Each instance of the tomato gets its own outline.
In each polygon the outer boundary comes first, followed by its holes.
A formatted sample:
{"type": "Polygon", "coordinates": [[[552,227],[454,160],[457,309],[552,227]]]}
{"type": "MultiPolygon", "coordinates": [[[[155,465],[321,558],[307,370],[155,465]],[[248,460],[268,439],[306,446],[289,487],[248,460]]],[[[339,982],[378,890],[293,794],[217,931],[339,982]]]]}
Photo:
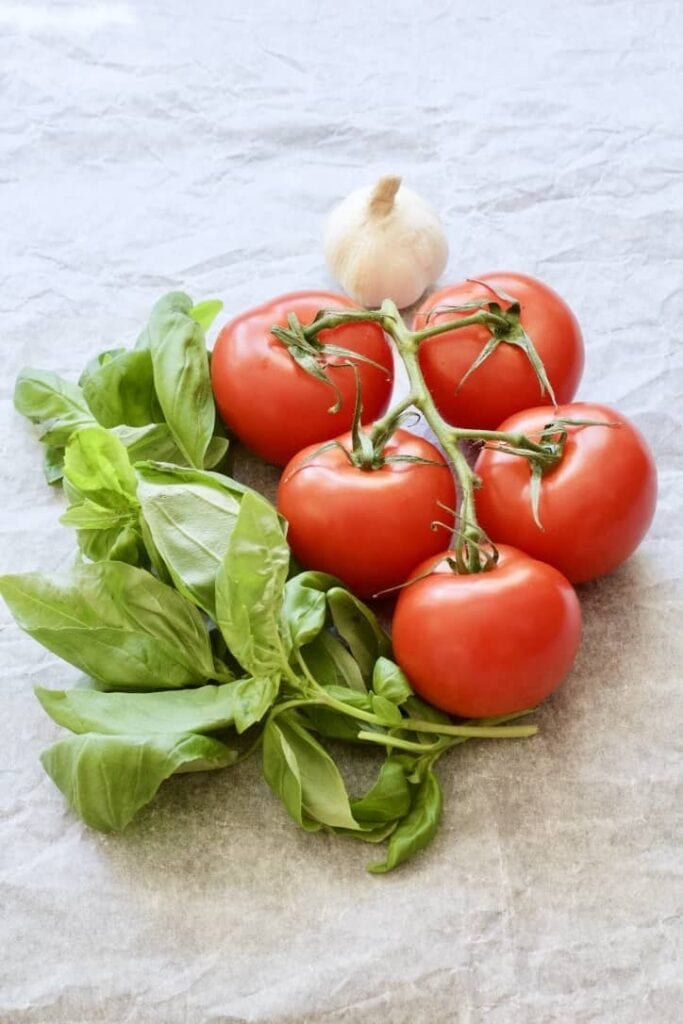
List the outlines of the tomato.
{"type": "MultiPolygon", "coordinates": [[[[351,464],[339,446],[320,451],[317,444],[302,451],[285,467],[279,486],[276,506],[289,523],[287,538],[296,559],[304,566],[328,572],[338,577],[359,596],[367,598],[404,582],[415,565],[424,558],[441,550],[448,541],[450,531],[443,526],[432,527],[432,523],[449,519],[449,513],[440,507],[439,502],[451,509],[455,503],[455,488],[450,470],[438,450],[426,440],[405,430],[397,430],[384,449],[385,463],[378,469],[361,469],[351,464]],[[430,464],[389,461],[395,456],[409,456],[430,460],[430,464]]],[[[343,447],[351,449],[351,434],[338,438],[343,447]]]]}
{"type": "MultiPolygon", "coordinates": [[[[272,325],[286,327],[288,314],[295,313],[302,325],[309,325],[320,309],[358,309],[346,296],[320,291],[306,291],[281,296],[238,316],[222,328],[216,341],[211,363],[213,391],[220,415],[228,427],[255,453],[271,463],[283,465],[304,446],[331,438],[351,427],[355,401],[355,374],[342,357],[327,357],[327,373],[341,393],[342,407],[336,414],[329,411],[335,400],[333,388],[310,375],[292,358],[287,349],[271,332],[272,325]]],[[[362,389],[363,421],[368,423],[386,411],[393,385],[393,355],[384,332],[377,323],[345,324],[320,333],[321,343],[343,347],[380,364],[381,369],[360,360],[355,361],[362,389]]]]}
{"type": "Polygon", "coordinates": [[[454,715],[470,718],[495,716],[530,708],[547,697],[565,678],[573,663],[581,637],[581,608],[571,584],[556,570],[511,547],[500,546],[498,564],[491,570],[474,574],[455,574],[445,560],[447,551],[415,568],[412,582],[399,593],[392,625],[392,640],[395,658],[410,680],[416,692],[435,707],[454,715]]]}
{"type": "MultiPolygon", "coordinates": [[[[504,419],[519,410],[544,403],[551,404],[551,397],[541,395],[538,378],[526,354],[519,347],[502,342],[459,388],[460,382],[491,337],[489,329],[482,325],[473,325],[427,339],[420,344],[419,359],[425,381],[442,416],[451,424],[467,428],[474,427],[493,429],[504,419]]],[[[510,272],[486,273],[477,280],[520,300],[520,322],[542,361],[558,402],[567,402],[573,398],[582,373],[584,357],[581,331],[572,311],[551,288],[529,276],[510,272]]],[[[477,300],[498,301],[493,293],[481,283],[466,281],[440,289],[430,296],[417,312],[413,328],[417,330],[469,314],[444,311],[436,313],[427,320],[431,311],[441,306],[461,305],[477,300]]],[[[510,304],[500,300],[500,304],[505,310],[510,304]]]]}
{"type": "Polygon", "coordinates": [[[631,555],[645,535],[654,514],[657,487],[655,464],[646,443],[636,427],[613,408],[580,401],[559,407],[555,415],[542,406],[519,413],[502,423],[500,430],[523,433],[535,439],[554,416],[619,424],[615,426],[569,426],[566,444],[561,460],[542,477],[538,512],[542,530],[534,521],[531,504],[529,463],[522,457],[484,448],[474,467],[483,484],[475,496],[479,523],[494,542],[512,544],[559,569],[575,584],[612,572],[631,555]]]}

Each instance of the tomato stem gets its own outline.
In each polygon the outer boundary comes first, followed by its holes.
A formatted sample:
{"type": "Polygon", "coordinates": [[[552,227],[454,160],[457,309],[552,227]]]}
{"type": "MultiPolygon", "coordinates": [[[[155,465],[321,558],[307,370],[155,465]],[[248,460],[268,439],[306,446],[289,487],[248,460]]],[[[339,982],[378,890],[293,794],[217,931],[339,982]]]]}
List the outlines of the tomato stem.
{"type": "Polygon", "coordinates": [[[411,332],[416,345],[429,338],[461,328],[473,325],[494,325],[505,329],[511,327],[508,319],[503,316],[482,310],[475,314],[441,323],[417,332],[411,332]]]}

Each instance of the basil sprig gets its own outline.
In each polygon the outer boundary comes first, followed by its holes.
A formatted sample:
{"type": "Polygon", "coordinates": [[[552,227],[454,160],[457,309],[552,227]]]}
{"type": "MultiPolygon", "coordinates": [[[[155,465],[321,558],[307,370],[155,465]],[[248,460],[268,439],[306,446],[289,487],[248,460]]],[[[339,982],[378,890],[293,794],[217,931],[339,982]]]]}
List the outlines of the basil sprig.
{"type": "MultiPolygon", "coordinates": [[[[434,764],[445,750],[477,734],[478,724],[463,729],[418,699],[391,654],[390,641],[371,609],[325,572],[297,572],[291,561],[284,523],[266,499],[222,473],[208,471],[223,459],[228,445],[215,416],[204,333],[222,307],[215,299],[194,306],[186,294],[176,291],[158,301],[134,348],[110,349],[90,360],[77,385],[45,371],[25,370],[18,376],[15,407],[39,426],[48,482],[63,480],[68,506],[61,521],[75,529],[82,561],[68,574],[56,577],[38,573],[0,576],[0,592],[19,626],[44,647],[87,675],[75,690],[36,688],[41,705],[54,721],[71,733],[42,754],[43,765],[76,814],[92,828],[113,832],[124,828],[172,774],[227,768],[260,749],[264,779],[293,821],[308,832],[324,830],[372,844],[387,842],[386,855],[368,868],[376,874],[391,870],[425,848],[437,832],[443,802],[434,764]],[[350,792],[329,740],[365,746],[381,758],[375,778],[364,793],[350,792]]],[[[534,727],[508,728],[492,720],[483,724],[486,736],[530,735],[534,727]]]]}

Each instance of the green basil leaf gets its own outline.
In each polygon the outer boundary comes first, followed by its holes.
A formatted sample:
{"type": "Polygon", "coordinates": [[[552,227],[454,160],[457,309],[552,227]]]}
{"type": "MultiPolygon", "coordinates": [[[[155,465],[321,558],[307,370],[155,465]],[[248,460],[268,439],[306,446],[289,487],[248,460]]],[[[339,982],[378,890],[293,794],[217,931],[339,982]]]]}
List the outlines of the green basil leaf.
{"type": "Polygon", "coordinates": [[[138,479],[138,495],[144,519],[156,549],[166,566],[177,589],[215,620],[216,616],[216,575],[225,557],[246,488],[223,476],[199,470],[184,469],[155,463],[136,464],[138,479]]]}
{"type": "Polygon", "coordinates": [[[223,301],[214,299],[212,300],[206,300],[194,306],[189,310],[189,314],[202,328],[205,332],[209,330],[218,314],[223,310],[223,301]]]}
{"type": "MultiPolygon", "coordinates": [[[[127,449],[131,463],[150,461],[169,463],[180,466],[188,465],[186,458],[178,447],[169,427],[164,423],[152,423],[145,426],[135,427],[121,425],[111,428],[111,432],[117,436],[127,449]]],[[[228,450],[229,443],[227,438],[215,435],[209,443],[204,460],[204,468],[209,469],[219,464],[224,458],[228,450]]]]}
{"type": "Polygon", "coordinates": [[[369,865],[368,870],[376,874],[386,873],[416,854],[428,845],[437,832],[442,810],[442,794],[438,779],[431,769],[425,775],[413,797],[409,812],[400,822],[389,840],[385,861],[369,865]]]}
{"type": "MultiPolygon", "coordinates": [[[[427,721],[432,723],[450,725],[452,724],[450,717],[445,713],[435,708],[431,705],[421,700],[413,694],[403,704],[410,717],[423,721],[427,721]]],[[[433,742],[433,734],[430,738],[430,742],[433,742]]]]}
{"type": "Polygon", "coordinates": [[[86,498],[81,504],[70,506],[60,518],[60,522],[66,525],[85,530],[99,530],[120,529],[130,524],[131,518],[129,511],[120,511],[100,506],[86,498]]]}
{"type": "Polygon", "coordinates": [[[135,427],[158,423],[164,418],[155,389],[152,358],[149,350],[128,350],[123,349],[103,353],[88,364],[79,381],[85,398],[92,413],[101,425],[108,428],[124,424],[135,427]]]}
{"type": "Polygon", "coordinates": [[[89,826],[102,831],[120,831],[128,824],[138,811],[152,799],[163,781],[176,772],[218,769],[234,763],[237,755],[218,740],[204,736],[188,734],[141,736],[108,736],[97,734],[84,734],[59,741],[43,753],[41,760],[45,770],[65,796],[72,809],[89,826]]]}
{"type": "Polygon", "coordinates": [[[71,505],[60,521],[77,528],[79,546],[84,555],[94,561],[109,559],[147,567],[149,562],[139,527],[139,503],[136,496],[136,479],[126,449],[119,439],[103,426],[81,428],[70,440],[65,452],[64,488],[71,505]]]}
{"type": "Polygon", "coordinates": [[[200,614],[184,597],[145,571],[119,561],[103,561],[80,566],[66,579],[46,577],[38,573],[0,577],[0,591],[19,626],[46,648],[110,688],[140,690],[180,688],[204,682],[212,676],[213,662],[208,633],[200,614]]]}
{"type": "Polygon", "coordinates": [[[94,562],[109,561],[124,562],[132,566],[149,569],[150,559],[140,531],[137,525],[117,525],[110,529],[101,528],[95,529],[78,529],[77,534],[79,547],[84,557],[94,562]]]}
{"type": "Polygon", "coordinates": [[[80,387],[51,372],[25,368],[18,375],[15,386],[14,403],[16,410],[36,424],[64,420],[73,425],[73,430],[77,426],[95,422],[80,387]]]}
{"type": "Polygon", "coordinates": [[[203,463],[204,469],[209,470],[217,466],[224,460],[229,448],[229,438],[218,435],[214,435],[211,439],[206,450],[203,463]]]}
{"type": "Polygon", "coordinates": [[[201,468],[214,431],[215,411],[210,380],[209,363],[203,328],[189,315],[193,304],[187,295],[177,292],[164,297],[153,309],[148,330],[156,393],[164,415],[178,446],[191,466],[201,468]]]}
{"type": "Polygon", "coordinates": [[[64,448],[60,446],[50,445],[46,445],[43,458],[43,470],[46,480],[49,485],[53,485],[59,483],[63,477],[64,455],[64,448]]]}
{"type": "Polygon", "coordinates": [[[296,716],[285,711],[267,722],[263,740],[263,769],[266,780],[273,791],[283,802],[291,817],[302,827],[308,830],[314,830],[322,825],[356,830],[360,827],[353,817],[343,779],[331,757],[303,726],[296,716]]]}
{"type": "Polygon", "coordinates": [[[343,643],[326,631],[322,631],[316,638],[301,649],[301,653],[311,673],[321,685],[328,686],[335,685],[346,686],[361,693],[366,693],[365,684],[358,665],[343,643]]]}
{"type": "Polygon", "coordinates": [[[325,626],[327,614],[326,594],[330,588],[338,586],[338,581],[328,574],[315,571],[305,571],[288,580],[285,586],[282,613],[283,629],[289,633],[291,643],[294,648],[299,648],[314,639],[325,626]]]}
{"type": "MultiPolygon", "coordinates": [[[[353,742],[357,742],[359,731],[373,728],[366,723],[354,719],[335,709],[323,706],[310,705],[302,708],[301,712],[313,729],[321,735],[329,738],[353,742]]],[[[367,692],[355,690],[339,685],[325,685],[324,689],[331,697],[352,707],[361,709],[365,711],[372,711],[371,697],[367,692]]]]}
{"type": "Polygon", "coordinates": [[[371,699],[372,701],[372,710],[374,714],[381,718],[388,727],[394,727],[403,725],[403,719],[401,713],[396,704],[384,697],[379,695],[373,694],[371,699]]]}
{"type": "Polygon", "coordinates": [[[279,688],[279,678],[256,678],[248,677],[228,685],[232,688],[232,698],[234,705],[234,724],[238,733],[242,733],[255,724],[260,721],[276,700],[279,688]]]}
{"type": "Polygon", "coordinates": [[[289,566],[289,549],[276,511],[265,499],[253,492],[247,492],[242,499],[239,513],[229,541],[226,554],[216,576],[216,620],[229,648],[245,670],[255,676],[279,676],[288,655],[287,638],[282,636],[279,628],[284,588],[289,566]]]}
{"type": "Polygon", "coordinates": [[[138,507],[136,495],[137,480],[126,449],[119,439],[103,427],[95,426],[79,430],[71,439],[65,451],[64,475],[70,486],[70,493],[109,509],[128,512],[138,507]]]}
{"type": "Polygon", "coordinates": [[[363,603],[346,589],[341,587],[334,587],[327,592],[327,600],[333,623],[338,633],[348,645],[366,683],[370,682],[374,664],[378,657],[389,654],[391,650],[389,638],[381,628],[373,612],[363,603]]]}
{"type": "Polygon", "coordinates": [[[144,735],[178,733],[204,733],[218,731],[235,725],[239,733],[261,719],[277,696],[277,684],[270,680],[248,678],[240,681],[188,689],[142,693],[104,692],[92,689],[57,690],[35,687],[35,693],[44,709],[54,721],[75,733],[95,732],[107,734],[144,735]]]}
{"type": "Polygon", "coordinates": [[[357,831],[335,828],[334,830],[335,834],[369,843],[377,844],[385,841],[396,828],[396,821],[375,825],[364,823],[363,829],[357,831]]]}
{"type": "Polygon", "coordinates": [[[124,347],[116,347],[118,348],[109,349],[101,352],[90,360],[86,365],[79,378],[78,383],[79,387],[83,390],[83,384],[91,373],[96,372],[99,368],[128,350],[124,347]]]}
{"type": "Polygon", "coordinates": [[[302,710],[307,725],[320,735],[327,738],[352,743],[359,742],[358,735],[362,730],[367,728],[366,724],[349,717],[334,709],[321,706],[311,706],[302,710]]]}
{"type": "Polygon", "coordinates": [[[351,801],[351,807],[355,819],[362,823],[385,824],[404,817],[409,812],[411,804],[411,789],[406,779],[406,775],[401,762],[389,756],[383,763],[377,780],[363,797],[351,801]]]}
{"type": "Polygon", "coordinates": [[[407,678],[399,666],[386,657],[379,657],[375,663],[372,675],[372,689],[378,695],[398,706],[402,705],[407,699],[413,696],[413,692],[407,678]]]}

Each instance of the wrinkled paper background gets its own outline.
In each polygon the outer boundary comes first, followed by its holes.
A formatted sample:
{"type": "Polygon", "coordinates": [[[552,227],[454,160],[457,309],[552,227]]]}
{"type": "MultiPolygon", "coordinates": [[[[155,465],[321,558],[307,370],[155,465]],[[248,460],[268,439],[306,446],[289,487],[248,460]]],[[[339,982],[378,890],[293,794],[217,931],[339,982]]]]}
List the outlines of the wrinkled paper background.
{"type": "Polygon", "coordinates": [[[320,233],[326,211],[347,191],[389,171],[398,172],[441,211],[453,248],[444,281],[503,267],[530,272],[550,282],[573,306],[585,331],[588,364],[579,396],[615,403],[638,423],[657,453],[661,483],[659,510],[648,541],[616,575],[582,588],[586,637],[572,677],[539,714],[539,738],[524,743],[466,745],[441,765],[446,807],[442,831],[428,854],[391,876],[376,879],[363,872],[371,848],[298,832],[260,781],[258,765],[171,781],[124,836],[103,837],[76,822],[38,763],[39,752],[59,735],[32,695],[33,684],[68,685],[76,674],[19,632],[2,607],[0,763],[0,1021],[4,1024],[235,1024],[243,1022],[530,1024],[660,1024],[680,1020],[681,811],[681,482],[683,267],[682,14],[677,0],[534,0],[406,3],[230,2],[0,3],[0,175],[2,571],[65,568],[73,558],[73,536],[57,522],[63,498],[42,483],[39,444],[10,405],[14,374],[26,363],[73,376],[97,349],[132,342],[152,303],[167,289],[182,287],[197,299],[219,295],[231,314],[286,290],[332,286],[322,260],[320,233]]]}

